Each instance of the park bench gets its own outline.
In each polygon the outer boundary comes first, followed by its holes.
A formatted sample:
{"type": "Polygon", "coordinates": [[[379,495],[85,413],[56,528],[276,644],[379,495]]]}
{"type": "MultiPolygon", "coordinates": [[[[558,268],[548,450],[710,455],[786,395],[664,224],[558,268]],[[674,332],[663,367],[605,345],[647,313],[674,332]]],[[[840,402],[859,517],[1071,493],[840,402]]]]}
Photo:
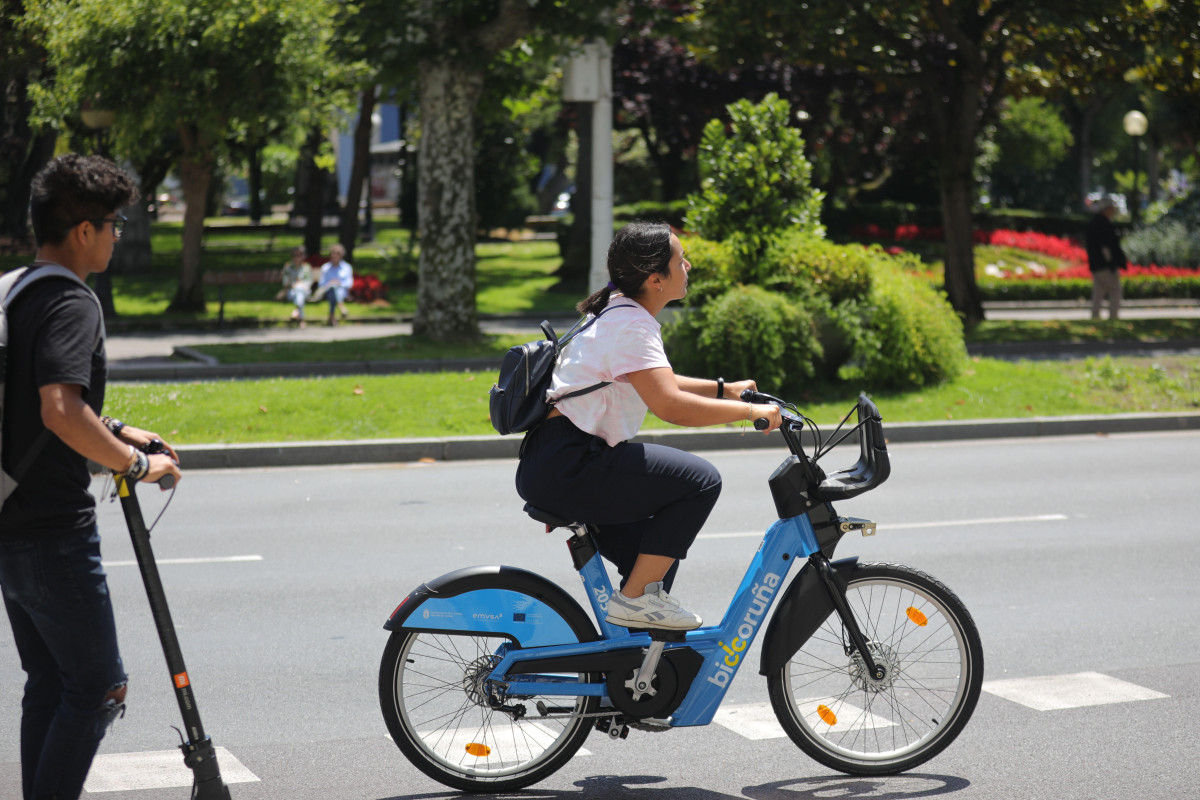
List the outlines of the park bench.
{"type": "Polygon", "coordinates": [[[272,252],[275,248],[277,238],[287,239],[287,247],[294,246],[293,239],[303,232],[285,225],[269,225],[205,225],[201,249],[207,251],[219,249],[249,252],[272,252]],[[231,235],[245,238],[225,238],[231,235]],[[220,238],[214,234],[221,234],[220,238]]]}
{"type": "Polygon", "coordinates": [[[217,286],[219,307],[218,318],[218,326],[223,328],[224,322],[225,299],[224,289],[226,285],[268,284],[278,287],[282,284],[282,269],[269,269],[267,270],[205,272],[203,276],[203,284],[217,286]]]}

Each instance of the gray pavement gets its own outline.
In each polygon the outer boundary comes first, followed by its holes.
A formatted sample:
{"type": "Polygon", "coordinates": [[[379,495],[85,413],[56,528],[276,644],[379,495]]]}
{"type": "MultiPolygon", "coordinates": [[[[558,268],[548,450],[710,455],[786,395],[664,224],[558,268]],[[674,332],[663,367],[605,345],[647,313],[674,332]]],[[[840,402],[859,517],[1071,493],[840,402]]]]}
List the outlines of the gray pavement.
{"type": "MultiPolygon", "coordinates": [[[[112,381],[198,380],[245,377],[389,373],[454,369],[497,369],[497,359],[421,361],[385,360],[327,364],[221,365],[192,349],[197,346],[223,343],[318,342],[381,337],[412,333],[411,321],[349,323],[336,326],[242,328],[110,333],[107,343],[112,381]]],[[[490,436],[394,440],[346,441],[252,445],[194,445],[178,448],[185,466],[192,469],[402,462],[516,457],[521,437],[490,436]]],[[[888,433],[891,442],[942,441],[1034,436],[1097,435],[1126,432],[1200,429],[1200,413],[1081,417],[1038,417],[1000,420],[889,424],[888,433]]],[[[1079,344],[1045,343],[970,347],[974,354],[1003,358],[1065,359],[1106,353],[1152,355],[1167,353],[1200,353],[1200,340],[1149,345],[1137,343],[1079,344]]],[[[650,433],[640,438],[698,451],[769,446],[765,438],[736,429],[650,433]]],[[[1086,303],[990,303],[985,306],[989,319],[1087,319],[1091,312],[1086,303]]],[[[1200,318],[1200,301],[1179,301],[1127,301],[1121,314],[1125,318],[1200,318]]],[[[528,333],[531,339],[540,335],[538,327],[543,315],[481,318],[481,329],[494,333],[528,333]]],[[[549,317],[557,330],[565,330],[575,319],[569,315],[549,317]]]]}

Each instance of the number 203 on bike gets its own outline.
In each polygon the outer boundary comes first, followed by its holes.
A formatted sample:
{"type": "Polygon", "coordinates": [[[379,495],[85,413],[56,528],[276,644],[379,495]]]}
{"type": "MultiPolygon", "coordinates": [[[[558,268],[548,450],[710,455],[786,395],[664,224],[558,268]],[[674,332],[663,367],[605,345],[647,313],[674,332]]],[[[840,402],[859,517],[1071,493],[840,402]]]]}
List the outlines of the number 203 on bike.
{"type": "Polygon", "coordinates": [[[759,666],[778,722],[801,751],[827,767],[854,775],[885,775],[906,771],[938,755],[964,729],[976,705],[983,676],[983,649],[972,617],[957,596],[936,579],[905,565],[859,563],[855,556],[832,561],[835,548],[846,533],[875,534],[875,522],[838,515],[832,505],[880,486],[891,472],[881,419],[875,404],[864,395],[828,439],[793,405],[756,391],[743,400],[778,404],[783,414],[782,437],[791,453],[768,479],[778,519],[769,527],[720,623],[686,632],[628,629],[606,622],[606,606],[614,590],[587,521],[563,519],[527,504],[526,511],[550,530],[566,529],[568,547],[591,607],[590,614],[560,586],[532,572],[513,566],[479,566],[458,570],[422,584],[402,601],[384,626],[390,632],[378,677],[382,712],[395,744],[418,769],[445,785],[470,792],[499,792],[534,784],[564,766],[594,729],[621,739],[632,729],[658,731],[710,724],[757,636],[764,636],[759,666]],[[827,473],[817,462],[856,432],[860,455],[851,467],[827,473]],[[804,442],[806,428],[812,433],[811,455],[804,442]]]}

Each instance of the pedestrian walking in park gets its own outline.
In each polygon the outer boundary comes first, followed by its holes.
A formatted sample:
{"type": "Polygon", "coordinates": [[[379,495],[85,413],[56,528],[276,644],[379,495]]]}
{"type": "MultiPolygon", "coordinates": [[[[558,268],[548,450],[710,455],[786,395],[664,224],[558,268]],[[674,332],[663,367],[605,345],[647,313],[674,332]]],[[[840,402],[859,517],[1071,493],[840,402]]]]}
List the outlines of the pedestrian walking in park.
{"type": "Polygon", "coordinates": [[[1112,220],[1116,210],[1113,200],[1106,196],[1093,204],[1091,217],[1086,228],[1086,248],[1093,284],[1091,303],[1091,319],[1099,319],[1102,305],[1106,296],[1109,303],[1109,319],[1118,319],[1122,296],[1122,288],[1119,270],[1127,268],[1127,260],[1112,220]]]}
{"type": "Polygon", "coordinates": [[[337,321],[335,314],[339,313],[343,321],[347,316],[345,302],[353,285],[352,265],[344,260],[345,250],[341,244],[334,244],[330,252],[330,261],[321,266],[318,291],[329,303],[328,325],[333,326],[337,321]]]}
{"type": "Polygon", "coordinates": [[[125,222],[119,211],[136,197],[136,183],[107,158],[69,154],[51,161],[32,181],[31,217],[37,248],[36,259],[16,277],[15,289],[5,296],[8,339],[2,437],[5,498],[0,513],[0,584],[22,668],[27,674],[19,726],[23,799],[76,800],[103,735],[124,710],[127,679],[118,648],[112,603],[101,562],[100,543],[88,459],[132,480],[181,477],[173,453],[147,456],[141,450],[158,435],[101,416],[107,374],[102,309],[84,279],[106,269],[125,222]]]}

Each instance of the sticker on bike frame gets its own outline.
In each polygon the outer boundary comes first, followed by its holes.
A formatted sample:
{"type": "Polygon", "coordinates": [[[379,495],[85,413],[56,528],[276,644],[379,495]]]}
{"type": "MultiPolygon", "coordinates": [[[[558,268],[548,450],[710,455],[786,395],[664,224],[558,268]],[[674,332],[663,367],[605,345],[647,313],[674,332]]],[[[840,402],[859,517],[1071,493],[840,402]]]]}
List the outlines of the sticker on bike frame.
{"type": "Polygon", "coordinates": [[[467,631],[479,634],[493,634],[514,639],[524,648],[573,643],[579,640],[569,626],[551,607],[524,593],[502,589],[482,589],[444,598],[426,598],[406,619],[404,627],[424,630],[467,631]]]}

